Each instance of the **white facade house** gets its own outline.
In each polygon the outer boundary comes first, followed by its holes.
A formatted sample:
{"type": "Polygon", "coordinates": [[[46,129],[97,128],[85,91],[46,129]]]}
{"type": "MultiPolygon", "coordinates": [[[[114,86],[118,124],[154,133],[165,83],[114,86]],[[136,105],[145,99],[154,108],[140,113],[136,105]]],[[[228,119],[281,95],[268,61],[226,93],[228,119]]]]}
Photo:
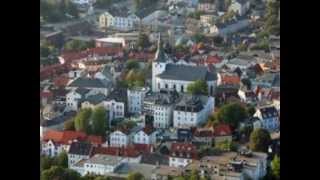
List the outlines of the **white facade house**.
{"type": "Polygon", "coordinates": [[[72,166],[80,161],[85,159],[89,159],[93,149],[93,147],[90,143],[82,142],[73,142],[70,146],[68,153],[68,167],[72,167],[72,166]]]}
{"type": "Polygon", "coordinates": [[[173,63],[163,51],[161,40],[161,38],[159,35],[158,45],[158,49],[156,53],[154,61],[152,63],[152,92],[158,92],[162,89],[174,89],[178,92],[183,93],[187,91],[187,86],[197,80],[202,80],[206,81],[209,88],[208,94],[212,95],[216,86],[217,82],[217,73],[208,69],[207,67],[178,64],[173,63]]]}
{"type": "Polygon", "coordinates": [[[173,113],[173,126],[176,128],[185,128],[196,127],[201,124],[205,123],[208,117],[212,112],[214,108],[214,98],[210,96],[194,96],[196,97],[185,96],[176,106],[173,113]]]}
{"type": "Polygon", "coordinates": [[[66,110],[69,111],[76,111],[78,110],[80,106],[79,104],[82,99],[85,98],[87,93],[89,93],[90,90],[82,88],[79,88],[75,90],[71,90],[66,96],[66,110]]]}
{"type": "Polygon", "coordinates": [[[119,130],[115,131],[110,134],[110,146],[113,147],[127,147],[125,146],[129,145],[130,139],[129,134],[126,133],[128,132],[123,132],[119,130]]]}
{"type": "Polygon", "coordinates": [[[229,11],[231,11],[231,10],[238,14],[238,15],[242,16],[246,14],[250,8],[250,1],[248,0],[232,0],[232,2],[229,8],[229,11]]]}
{"type": "Polygon", "coordinates": [[[44,142],[42,142],[41,147],[41,153],[48,156],[52,157],[56,156],[62,152],[65,151],[67,151],[70,146],[71,145],[65,145],[57,143],[53,143],[55,142],[51,140],[44,142]]]}
{"type": "Polygon", "coordinates": [[[156,142],[156,133],[155,129],[147,128],[145,128],[137,132],[134,136],[133,142],[136,144],[155,144],[156,142]]]}
{"type": "Polygon", "coordinates": [[[122,118],[124,118],[127,110],[127,90],[125,89],[114,89],[109,95],[102,103],[102,107],[103,105],[109,112],[109,118],[111,121],[115,119],[122,118]]]}
{"type": "Polygon", "coordinates": [[[79,88],[83,88],[91,90],[90,91],[89,95],[99,94],[99,93],[103,94],[107,96],[113,88],[113,83],[110,81],[104,79],[92,78],[83,77],[79,77],[69,83],[66,89],[71,90],[75,90],[79,88]]]}
{"type": "Polygon", "coordinates": [[[135,24],[139,22],[140,20],[140,18],[134,14],[128,15],[130,14],[125,13],[124,15],[123,12],[117,11],[113,11],[115,12],[106,12],[100,15],[99,20],[99,24],[100,28],[110,28],[122,31],[126,31],[131,30],[134,28],[135,24]]]}
{"type": "Polygon", "coordinates": [[[187,166],[188,164],[192,163],[193,159],[197,156],[196,148],[194,145],[187,143],[173,143],[171,146],[170,154],[169,159],[169,166],[174,167],[178,167],[183,168],[187,166]]]}
{"type": "Polygon", "coordinates": [[[127,90],[128,104],[128,112],[133,113],[141,113],[143,109],[143,102],[147,92],[149,91],[149,88],[144,88],[145,87],[141,88],[135,88],[129,89],[127,90]]]}
{"type": "Polygon", "coordinates": [[[147,95],[144,101],[144,108],[143,112],[147,115],[153,116],[153,126],[157,128],[167,128],[171,126],[172,125],[173,111],[175,103],[179,100],[179,95],[176,91],[167,89],[164,89],[159,92],[150,94],[147,95]]]}
{"type": "Polygon", "coordinates": [[[116,156],[107,155],[101,154],[95,154],[94,156],[87,160],[83,163],[83,170],[84,168],[83,174],[89,174],[104,175],[107,173],[112,173],[123,163],[124,159],[124,158],[116,156]]]}
{"type": "MultiPolygon", "coordinates": [[[[277,110],[274,106],[269,106],[265,107],[262,107],[258,108],[256,112],[253,116],[256,117],[258,117],[260,120],[262,128],[266,129],[271,132],[279,130],[280,127],[279,114],[277,110]]],[[[257,123],[256,125],[258,125],[257,123]]]]}

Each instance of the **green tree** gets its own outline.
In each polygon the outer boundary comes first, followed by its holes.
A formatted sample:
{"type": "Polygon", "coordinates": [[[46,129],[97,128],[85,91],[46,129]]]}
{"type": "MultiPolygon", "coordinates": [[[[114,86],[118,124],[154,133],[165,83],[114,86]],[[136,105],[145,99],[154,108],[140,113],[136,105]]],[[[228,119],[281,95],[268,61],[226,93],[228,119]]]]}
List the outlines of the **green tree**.
{"type": "Polygon", "coordinates": [[[275,155],[271,163],[271,171],[272,175],[276,178],[274,179],[280,179],[280,158],[276,155],[275,155]]]}
{"type": "Polygon", "coordinates": [[[139,33],[137,45],[139,46],[137,47],[146,48],[150,46],[150,44],[149,37],[144,33],[139,33]]]}
{"type": "Polygon", "coordinates": [[[95,4],[95,7],[100,8],[107,8],[111,5],[112,5],[113,0],[97,0],[95,4]]]}
{"type": "Polygon", "coordinates": [[[200,94],[207,95],[208,93],[208,87],[207,83],[203,80],[196,80],[196,81],[192,83],[187,86],[187,92],[191,94],[200,94]]]}
{"type": "Polygon", "coordinates": [[[133,172],[129,173],[129,174],[127,178],[127,180],[144,180],[145,179],[143,175],[141,173],[137,172],[133,172]]]}
{"type": "Polygon", "coordinates": [[[229,104],[223,105],[217,113],[217,119],[221,122],[223,122],[230,125],[235,128],[237,128],[240,122],[246,118],[248,117],[246,109],[241,105],[238,103],[231,103],[229,104]]]}
{"type": "Polygon", "coordinates": [[[57,164],[59,167],[68,168],[68,157],[66,152],[64,151],[60,153],[57,157],[57,164]]]}
{"type": "Polygon", "coordinates": [[[193,37],[196,42],[196,43],[203,42],[204,41],[206,37],[202,34],[198,33],[196,33],[193,37]]]}
{"type": "Polygon", "coordinates": [[[107,112],[105,108],[101,107],[98,107],[93,110],[92,119],[92,133],[96,135],[104,136],[106,135],[107,127],[108,127],[107,112]]]}
{"type": "Polygon", "coordinates": [[[256,111],[256,110],[255,106],[251,105],[247,107],[247,113],[249,117],[250,115],[250,117],[254,115],[256,111]]]}
{"type": "Polygon", "coordinates": [[[186,178],[182,176],[177,176],[179,177],[176,177],[172,180],[186,180],[186,178]]]}
{"type": "Polygon", "coordinates": [[[71,119],[64,122],[64,130],[68,130],[73,131],[75,130],[75,125],[74,127],[75,124],[73,119],[71,119]]]}
{"type": "Polygon", "coordinates": [[[81,109],[78,113],[74,119],[75,127],[76,131],[87,132],[89,129],[89,122],[92,112],[93,111],[89,108],[83,108],[85,109],[81,109]]]}
{"type": "Polygon", "coordinates": [[[189,178],[189,180],[200,180],[199,172],[197,170],[193,169],[189,178]]]}
{"type": "Polygon", "coordinates": [[[49,169],[45,169],[47,170],[42,171],[41,176],[41,180],[62,180],[64,176],[64,170],[62,167],[54,166],[53,166],[49,169]]]}
{"type": "Polygon", "coordinates": [[[47,156],[41,156],[40,161],[40,167],[41,171],[49,169],[52,165],[53,163],[53,159],[47,156]]]}
{"type": "Polygon", "coordinates": [[[78,172],[71,169],[64,169],[64,174],[63,179],[66,180],[81,180],[81,176],[78,172]]]}
{"type": "Polygon", "coordinates": [[[263,152],[267,152],[268,147],[271,141],[271,138],[269,132],[267,130],[263,129],[260,128],[253,131],[250,136],[250,148],[255,151],[263,152]]]}
{"type": "Polygon", "coordinates": [[[79,51],[84,50],[88,48],[92,48],[96,45],[91,41],[87,42],[75,39],[76,40],[73,40],[69,41],[65,44],[64,49],[70,51],[79,51]]]}
{"type": "Polygon", "coordinates": [[[138,69],[140,68],[138,61],[134,60],[128,60],[126,63],[126,68],[127,70],[138,69]]]}

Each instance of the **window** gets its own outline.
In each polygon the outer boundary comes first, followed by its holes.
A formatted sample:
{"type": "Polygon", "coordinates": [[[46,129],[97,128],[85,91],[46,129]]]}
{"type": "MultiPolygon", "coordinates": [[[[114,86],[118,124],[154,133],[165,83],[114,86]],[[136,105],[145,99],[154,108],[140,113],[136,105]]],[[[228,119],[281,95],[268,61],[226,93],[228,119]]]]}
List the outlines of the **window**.
{"type": "Polygon", "coordinates": [[[173,88],[174,89],[176,90],[176,85],[174,83],[173,88]]]}
{"type": "Polygon", "coordinates": [[[158,83],[158,89],[162,88],[160,87],[160,83],[158,83]]]}
{"type": "Polygon", "coordinates": [[[181,85],[181,92],[184,92],[184,87],[185,86],[181,85]]]}
{"type": "Polygon", "coordinates": [[[168,84],[165,84],[165,88],[167,89],[168,88],[168,84]]]}

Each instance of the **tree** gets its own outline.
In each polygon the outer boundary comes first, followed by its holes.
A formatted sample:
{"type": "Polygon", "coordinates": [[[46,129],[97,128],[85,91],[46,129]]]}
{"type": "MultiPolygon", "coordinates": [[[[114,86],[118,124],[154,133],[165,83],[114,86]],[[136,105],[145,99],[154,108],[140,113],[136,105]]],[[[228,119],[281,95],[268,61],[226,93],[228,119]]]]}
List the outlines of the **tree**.
{"type": "Polygon", "coordinates": [[[223,151],[230,151],[231,150],[232,142],[228,140],[226,140],[221,142],[220,142],[215,145],[215,147],[223,151]]]}
{"type": "Polygon", "coordinates": [[[193,169],[189,178],[189,180],[200,180],[200,178],[199,174],[197,170],[193,169]]]}
{"type": "Polygon", "coordinates": [[[41,176],[41,180],[54,180],[52,179],[62,180],[64,175],[64,169],[61,167],[55,166],[50,167],[52,168],[42,171],[41,176]]]}
{"type": "Polygon", "coordinates": [[[139,69],[139,67],[140,67],[138,62],[135,60],[128,60],[126,63],[126,69],[129,70],[135,69],[139,69]]]}
{"type": "Polygon", "coordinates": [[[63,151],[63,152],[60,153],[57,158],[57,164],[59,167],[68,168],[68,158],[67,153],[63,151]]]}
{"type": "Polygon", "coordinates": [[[192,83],[187,86],[187,92],[191,94],[200,94],[207,95],[208,93],[208,87],[207,83],[203,80],[196,80],[196,81],[192,83]]]}
{"type": "Polygon", "coordinates": [[[79,40],[76,39],[74,40],[69,41],[65,44],[64,48],[65,50],[74,51],[79,51],[84,50],[88,48],[92,48],[94,47],[94,43],[92,41],[86,42],[79,40]]]}
{"type": "Polygon", "coordinates": [[[143,175],[142,174],[138,172],[133,172],[135,173],[129,173],[128,178],[127,176],[127,180],[144,180],[145,179],[143,175]]]}
{"type": "Polygon", "coordinates": [[[267,130],[263,129],[260,128],[253,131],[250,136],[250,148],[255,151],[263,152],[267,152],[268,147],[271,141],[271,138],[269,132],[267,130]]]}
{"type": "Polygon", "coordinates": [[[64,130],[68,130],[73,131],[75,130],[75,128],[74,124],[75,126],[74,119],[71,119],[64,122],[64,130]]]}
{"type": "Polygon", "coordinates": [[[254,115],[256,111],[255,106],[251,105],[248,107],[247,108],[248,117],[249,115],[250,117],[254,115]]]}
{"type": "Polygon", "coordinates": [[[108,125],[107,117],[107,113],[106,109],[100,106],[101,107],[98,107],[93,110],[92,121],[92,134],[103,136],[107,135],[106,134],[107,129],[108,125]]]}
{"type": "Polygon", "coordinates": [[[91,117],[92,111],[90,108],[84,108],[86,109],[81,109],[78,113],[74,119],[74,120],[75,126],[74,124],[76,131],[78,131],[87,132],[89,129],[89,118],[91,117]]]}
{"type": "Polygon", "coordinates": [[[274,178],[275,176],[275,179],[280,179],[280,158],[276,155],[275,154],[274,158],[271,163],[271,172],[274,178]]]}
{"type": "Polygon", "coordinates": [[[251,89],[251,85],[252,87],[251,83],[252,84],[250,79],[249,78],[245,78],[241,80],[242,84],[244,85],[249,89],[251,89]]]}
{"type": "Polygon", "coordinates": [[[221,45],[222,43],[223,45],[223,41],[224,39],[220,36],[214,36],[213,39],[214,44],[217,46],[221,45]]]}
{"type": "Polygon", "coordinates": [[[186,178],[182,176],[177,176],[179,177],[176,177],[172,180],[186,180],[186,178]]]}
{"type": "Polygon", "coordinates": [[[150,46],[150,44],[149,37],[144,33],[139,33],[137,45],[139,46],[137,47],[146,48],[150,46]]]}
{"type": "Polygon", "coordinates": [[[49,169],[52,165],[53,161],[53,159],[47,156],[41,156],[40,161],[40,167],[41,171],[49,169]]]}
{"type": "Polygon", "coordinates": [[[220,109],[217,114],[217,119],[221,122],[223,122],[230,125],[235,128],[237,128],[240,122],[246,118],[248,117],[247,112],[245,108],[241,105],[238,103],[231,103],[229,104],[223,105],[220,109]]]}

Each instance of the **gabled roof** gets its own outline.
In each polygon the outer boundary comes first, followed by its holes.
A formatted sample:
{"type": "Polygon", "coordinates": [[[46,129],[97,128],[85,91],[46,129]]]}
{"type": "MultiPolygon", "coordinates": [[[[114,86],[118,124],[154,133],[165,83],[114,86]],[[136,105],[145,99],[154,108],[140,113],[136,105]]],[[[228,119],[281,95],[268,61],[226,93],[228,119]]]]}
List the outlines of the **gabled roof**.
{"type": "Polygon", "coordinates": [[[98,94],[91,95],[87,97],[83,100],[83,102],[87,101],[90,102],[90,103],[95,105],[98,104],[107,99],[107,97],[103,94],[100,93],[98,94]]]}
{"type": "Polygon", "coordinates": [[[197,159],[197,153],[196,146],[190,143],[172,143],[170,152],[170,156],[182,158],[195,159],[197,159]]]}
{"type": "Polygon", "coordinates": [[[161,154],[155,153],[151,153],[153,154],[143,154],[142,156],[141,163],[145,164],[160,165],[167,165],[168,167],[169,163],[169,157],[161,154]]]}
{"type": "Polygon", "coordinates": [[[51,140],[55,142],[55,143],[68,144],[69,144],[70,141],[75,140],[84,140],[86,138],[86,134],[81,132],[71,131],[59,131],[49,130],[44,134],[43,139],[45,141],[51,140]]]}
{"type": "Polygon", "coordinates": [[[145,127],[140,131],[142,131],[146,134],[149,135],[156,131],[157,130],[152,127],[148,126],[147,126],[145,127]]]}
{"type": "Polygon", "coordinates": [[[118,102],[126,102],[127,100],[127,89],[123,88],[116,88],[118,89],[114,89],[107,97],[106,100],[114,100],[118,102]]]}
{"type": "Polygon", "coordinates": [[[130,157],[136,157],[140,155],[140,153],[132,146],[128,147],[94,147],[93,150],[93,154],[101,154],[117,156],[130,157]]]}
{"type": "Polygon", "coordinates": [[[217,80],[217,73],[215,72],[210,72],[209,73],[208,68],[199,66],[176,65],[177,64],[169,64],[166,66],[166,70],[162,73],[157,76],[162,79],[181,80],[189,81],[204,80],[206,81],[217,80]]]}
{"type": "Polygon", "coordinates": [[[83,96],[89,92],[91,90],[84,88],[78,88],[74,91],[77,93],[81,95],[82,96],[83,96]]]}
{"type": "Polygon", "coordinates": [[[69,84],[69,87],[73,87],[86,88],[107,88],[111,86],[112,85],[111,82],[99,79],[93,78],[80,77],[76,79],[69,84]]]}
{"type": "Polygon", "coordinates": [[[220,124],[214,127],[214,136],[228,136],[232,135],[231,129],[229,125],[225,124],[220,124]]]}
{"type": "Polygon", "coordinates": [[[229,75],[223,75],[222,78],[222,83],[225,84],[234,84],[238,85],[240,84],[240,80],[239,76],[229,75]]]}
{"type": "Polygon", "coordinates": [[[85,142],[73,142],[71,145],[68,153],[70,154],[74,154],[79,155],[89,156],[91,155],[93,146],[89,143],[85,142]]]}

